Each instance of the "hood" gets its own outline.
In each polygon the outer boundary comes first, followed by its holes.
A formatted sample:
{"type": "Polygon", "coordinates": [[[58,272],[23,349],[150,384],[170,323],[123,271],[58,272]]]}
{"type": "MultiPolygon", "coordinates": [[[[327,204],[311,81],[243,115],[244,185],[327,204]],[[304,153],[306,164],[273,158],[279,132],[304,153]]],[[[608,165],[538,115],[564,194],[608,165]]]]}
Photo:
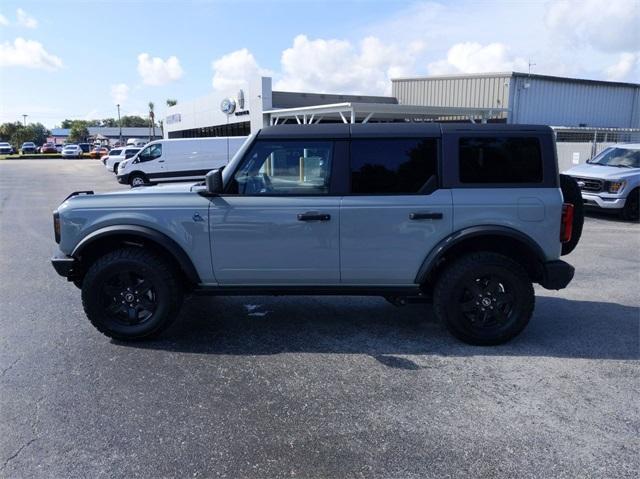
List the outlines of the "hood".
{"type": "Polygon", "coordinates": [[[78,208],[83,209],[87,208],[91,209],[96,208],[135,208],[139,206],[146,206],[174,205],[183,203],[176,196],[181,195],[194,196],[197,190],[203,188],[196,183],[175,183],[145,187],[145,186],[108,192],[93,194],[86,194],[74,196],[63,202],[59,207],[59,211],[78,208]]]}
{"type": "Polygon", "coordinates": [[[563,173],[572,176],[608,180],[622,179],[640,174],[640,168],[628,168],[622,167],[602,166],[595,164],[590,164],[586,163],[572,168],[563,173]]]}

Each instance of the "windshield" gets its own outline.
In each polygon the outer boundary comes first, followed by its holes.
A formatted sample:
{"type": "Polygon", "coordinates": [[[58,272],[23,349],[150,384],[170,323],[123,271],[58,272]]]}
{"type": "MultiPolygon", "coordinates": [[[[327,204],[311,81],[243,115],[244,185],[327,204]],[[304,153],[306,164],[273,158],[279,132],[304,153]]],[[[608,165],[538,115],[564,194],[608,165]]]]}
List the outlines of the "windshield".
{"type": "Polygon", "coordinates": [[[604,166],[622,167],[631,168],[640,168],[640,150],[612,147],[607,149],[606,149],[594,158],[588,161],[589,164],[594,164],[604,166]]]}

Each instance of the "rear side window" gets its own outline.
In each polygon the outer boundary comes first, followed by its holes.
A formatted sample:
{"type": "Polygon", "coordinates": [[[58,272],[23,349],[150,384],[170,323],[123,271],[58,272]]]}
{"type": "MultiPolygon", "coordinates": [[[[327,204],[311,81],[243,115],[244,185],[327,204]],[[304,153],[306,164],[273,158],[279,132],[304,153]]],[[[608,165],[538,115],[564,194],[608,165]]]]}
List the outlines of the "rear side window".
{"type": "Polygon", "coordinates": [[[372,139],[352,140],[351,145],[351,193],[356,194],[411,194],[426,193],[433,190],[437,182],[437,139],[372,139]]]}
{"type": "Polygon", "coordinates": [[[543,173],[540,143],[537,138],[492,137],[464,137],[459,139],[459,160],[460,182],[465,183],[540,183],[543,178],[543,173]]]}

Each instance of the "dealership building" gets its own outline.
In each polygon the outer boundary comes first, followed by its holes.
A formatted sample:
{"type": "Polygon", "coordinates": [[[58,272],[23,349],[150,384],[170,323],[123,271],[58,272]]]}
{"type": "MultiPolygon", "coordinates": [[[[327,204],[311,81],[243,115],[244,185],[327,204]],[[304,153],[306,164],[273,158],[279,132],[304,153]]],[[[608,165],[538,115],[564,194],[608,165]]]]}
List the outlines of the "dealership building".
{"type": "Polygon", "coordinates": [[[576,128],[601,128],[634,129],[640,128],[640,84],[587,80],[512,72],[502,73],[478,74],[392,79],[392,96],[372,96],[273,91],[271,77],[260,77],[223,92],[213,93],[193,101],[180,103],[168,109],[164,122],[164,134],[166,138],[212,137],[220,136],[245,136],[265,126],[287,123],[307,124],[333,122],[356,123],[400,121],[451,121],[496,122],[519,124],[542,124],[576,128]]]}

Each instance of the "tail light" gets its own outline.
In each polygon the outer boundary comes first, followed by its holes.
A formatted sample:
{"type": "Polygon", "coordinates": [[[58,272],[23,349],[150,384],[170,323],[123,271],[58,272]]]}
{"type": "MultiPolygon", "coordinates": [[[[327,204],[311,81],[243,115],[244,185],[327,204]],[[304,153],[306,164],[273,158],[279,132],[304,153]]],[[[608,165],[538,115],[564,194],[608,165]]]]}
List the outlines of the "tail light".
{"type": "Polygon", "coordinates": [[[59,244],[61,239],[60,228],[60,217],[58,212],[56,209],[53,214],[54,231],[54,235],[55,241],[59,244]]]}
{"type": "Polygon", "coordinates": [[[570,241],[572,236],[572,230],[574,214],[574,205],[569,203],[563,203],[562,210],[561,227],[560,236],[560,240],[562,243],[566,243],[570,241]]]}

